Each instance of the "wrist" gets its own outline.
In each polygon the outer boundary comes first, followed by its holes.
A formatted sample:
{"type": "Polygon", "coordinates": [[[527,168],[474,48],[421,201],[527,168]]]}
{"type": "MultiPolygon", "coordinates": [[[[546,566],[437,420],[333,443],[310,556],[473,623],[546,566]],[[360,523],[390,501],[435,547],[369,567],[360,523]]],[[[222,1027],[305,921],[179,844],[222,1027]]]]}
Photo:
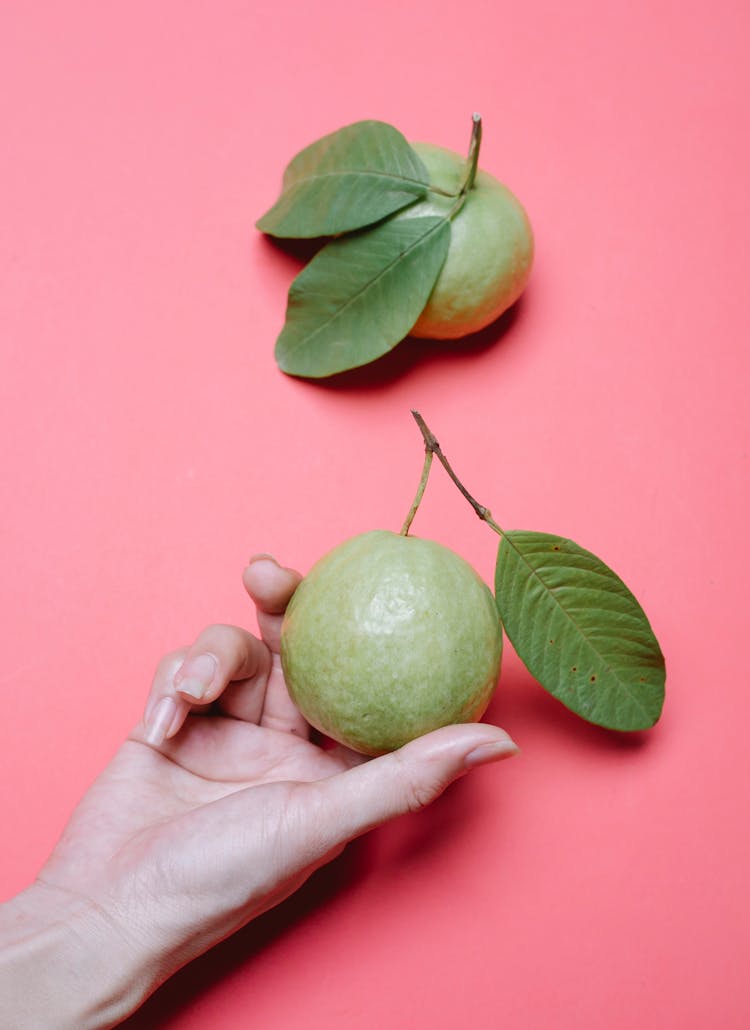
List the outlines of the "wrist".
{"type": "Polygon", "coordinates": [[[129,932],[93,901],[63,889],[37,882],[0,907],[0,1026],[12,1026],[18,1030],[41,1030],[53,1025],[60,1030],[103,1030],[117,1025],[139,1006],[159,983],[153,977],[156,964],[136,946],[129,932]]]}

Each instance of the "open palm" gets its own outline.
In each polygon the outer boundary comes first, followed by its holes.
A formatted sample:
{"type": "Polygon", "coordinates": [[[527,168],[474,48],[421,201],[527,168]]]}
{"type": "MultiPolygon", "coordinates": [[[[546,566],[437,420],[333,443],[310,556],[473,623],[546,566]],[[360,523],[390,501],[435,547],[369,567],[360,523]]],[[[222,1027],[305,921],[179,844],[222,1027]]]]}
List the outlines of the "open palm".
{"type": "Polygon", "coordinates": [[[119,908],[125,897],[142,896],[152,919],[154,895],[182,914],[186,939],[198,925],[207,926],[218,940],[291,892],[318,866],[342,848],[335,843],[321,854],[304,853],[301,863],[298,842],[288,823],[300,785],[318,781],[350,768],[362,759],[343,749],[325,750],[309,740],[309,728],[289,698],[277,656],[282,613],[299,577],[266,561],[252,564],[245,573],[246,585],[257,606],[262,640],[234,626],[212,626],[190,647],[169,654],[158,666],[146,710],[146,723],[137,727],[81,801],[39,878],[46,885],[88,898],[104,909],[119,908]],[[189,669],[192,656],[209,653],[215,658],[217,671],[202,703],[191,705],[179,691],[181,668],[189,669]],[[157,746],[149,742],[148,719],[166,697],[170,703],[169,737],[157,746]],[[254,868],[263,870],[262,878],[247,874],[254,868]],[[269,884],[268,866],[275,871],[269,884]]]}

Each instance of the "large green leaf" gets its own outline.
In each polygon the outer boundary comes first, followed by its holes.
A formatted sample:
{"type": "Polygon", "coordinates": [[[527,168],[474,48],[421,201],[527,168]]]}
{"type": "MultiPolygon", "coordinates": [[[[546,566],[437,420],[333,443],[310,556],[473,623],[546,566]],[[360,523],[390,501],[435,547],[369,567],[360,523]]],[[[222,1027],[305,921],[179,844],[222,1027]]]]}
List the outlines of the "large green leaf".
{"type": "Polygon", "coordinates": [[[335,240],[325,246],[299,274],[290,287],[285,325],[276,343],[276,358],[280,368],[287,373],[312,378],[324,377],[368,363],[388,352],[407,335],[424,308],[446,257],[450,240],[450,224],[447,218],[435,216],[389,220],[371,229],[335,240]]]}
{"type": "Polygon", "coordinates": [[[349,232],[374,223],[425,196],[429,182],[429,175],[420,158],[397,129],[385,123],[371,120],[354,123],[324,137],[310,145],[295,156],[285,170],[281,195],[273,207],[255,223],[261,231],[278,237],[293,238],[312,238],[349,232]]]}
{"type": "Polygon", "coordinates": [[[660,716],[664,699],[665,665],[661,650],[640,604],[618,576],[598,558],[571,541],[557,536],[523,531],[506,532],[499,545],[495,579],[496,601],[500,617],[518,655],[540,684],[574,712],[591,722],[615,730],[637,730],[651,727],[660,716]]]}

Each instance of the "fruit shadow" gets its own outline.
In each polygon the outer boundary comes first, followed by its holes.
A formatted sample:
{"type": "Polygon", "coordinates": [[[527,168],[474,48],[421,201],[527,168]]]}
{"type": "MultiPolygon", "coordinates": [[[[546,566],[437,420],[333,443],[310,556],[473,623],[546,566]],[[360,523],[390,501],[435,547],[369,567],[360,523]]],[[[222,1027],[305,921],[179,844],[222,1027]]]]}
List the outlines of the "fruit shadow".
{"type": "Polygon", "coordinates": [[[523,752],[526,747],[533,749],[535,741],[547,740],[553,736],[573,750],[623,755],[638,755],[646,749],[656,746],[663,731],[663,720],[650,730],[627,732],[611,730],[589,723],[573,712],[541,687],[537,681],[519,663],[502,673],[499,687],[485,715],[484,720],[507,729],[516,740],[523,752]]]}
{"type": "Polygon", "coordinates": [[[352,877],[352,868],[356,866],[356,855],[352,858],[348,848],[344,855],[316,872],[296,893],[190,963],[167,981],[129,1018],[121,1024],[124,1030],[150,1030],[154,1027],[167,1027],[183,1013],[188,1012],[200,997],[240,971],[244,967],[248,967],[248,975],[252,975],[252,960],[272,948],[335,900],[346,888],[352,877]]]}
{"type": "MultiPolygon", "coordinates": [[[[517,329],[523,319],[528,296],[533,290],[533,282],[516,303],[495,321],[480,331],[456,340],[424,339],[408,336],[385,355],[363,366],[320,379],[301,379],[313,387],[332,392],[362,392],[382,389],[395,383],[420,368],[443,365],[458,366],[476,361],[477,357],[492,350],[501,344],[507,347],[518,334],[517,329]]],[[[292,274],[296,274],[317,252],[328,241],[324,239],[302,240],[277,240],[263,236],[263,244],[274,252],[276,259],[284,262],[292,274]]]]}
{"type": "Polygon", "coordinates": [[[308,239],[281,239],[262,234],[257,238],[261,247],[265,248],[274,261],[285,265],[291,275],[296,276],[302,269],[330,239],[325,237],[308,239]]]}
{"type": "Polygon", "coordinates": [[[507,347],[518,334],[513,332],[524,315],[525,295],[494,322],[479,332],[454,340],[435,340],[408,336],[385,355],[369,364],[322,379],[308,380],[313,385],[326,391],[356,393],[386,388],[416,371],[431,367],[450,366],[452,371],[458,367],[476,362],[478,357],[502,345],[507,347]]]}

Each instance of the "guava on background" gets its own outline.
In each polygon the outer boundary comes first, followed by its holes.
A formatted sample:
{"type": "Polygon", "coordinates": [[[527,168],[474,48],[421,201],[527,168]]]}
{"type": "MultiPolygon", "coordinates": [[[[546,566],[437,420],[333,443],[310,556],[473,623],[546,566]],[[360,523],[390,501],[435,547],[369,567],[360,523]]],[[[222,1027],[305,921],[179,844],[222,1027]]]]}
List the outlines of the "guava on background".
{"type": "MultiPolygon", "coordinates": [[[[438,339],[456,339],[480,330],[493,322],[519,299],[527,284],[533,264],[534,244],[532,229],[524,207],[510,189],[493,176],[478,168],[472,187],[467,192],[461,209],[451,217],[451,239],[447,257],[426,305],[411,331],[410,336],[438,339]]],[[[425,143],[412,143],[413,147],[427,168],[432,185],[454,195],[458,193],[466,173],[466,158],[445,148],[425,143]]],[[[419,204],[419,215],[450,215],[456,196],[433,193],[419,204]]],[[[414,210],[408,208],[395,217],[413,217],[414,210]]]]}
{"type": "Polygon", "coordinates": [[[476,571],[458,554],[433,541],[377,529],[348,539],[319,560],[299,585],[287,609],[282,628],[281,658],[289,693],[309,723],[338,742],[367,755],[383,754],[438,726],[478,720],[483,715],[497,685],[502,651],[502,633],[493,595],[476,571]]]}

